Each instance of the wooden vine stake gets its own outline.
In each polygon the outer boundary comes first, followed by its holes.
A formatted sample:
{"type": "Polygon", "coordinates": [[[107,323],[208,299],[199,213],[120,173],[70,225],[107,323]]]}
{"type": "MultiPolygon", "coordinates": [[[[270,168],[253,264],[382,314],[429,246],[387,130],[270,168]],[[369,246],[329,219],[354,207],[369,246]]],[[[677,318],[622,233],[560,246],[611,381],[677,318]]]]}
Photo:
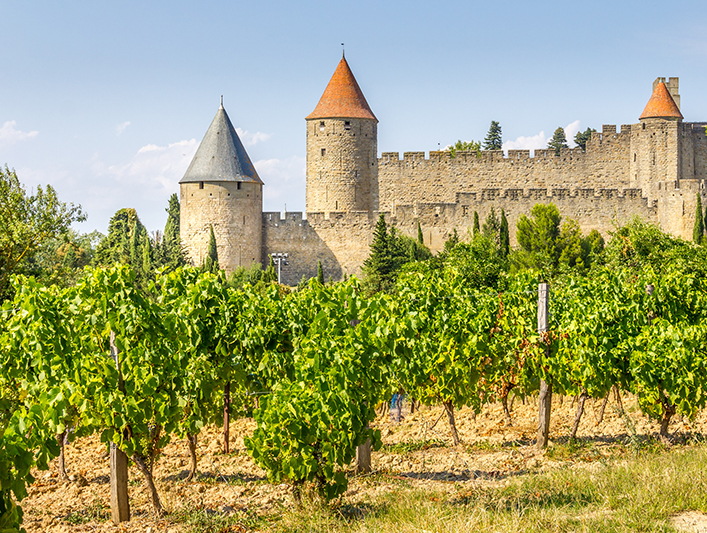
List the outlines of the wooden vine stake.
{"type": "MultiPolygon", "coordinates": [[[[116,524],[130,520],[130,509],[128,497],[128,459],[126,454],[117,447],[115,443],[111,442],[110,447],[110,499],[111,515],[112,521],[116,524]]],[[[111,355],[115,362],[119,377],[118,389],[125,393],[125,387],[120,367],[119,354],[115,342],[115,333],[111,330],[110,337],[110,347],[111,355]]]]}
{"type": "MultiPolygon", "coordinates": [[[[548,444],[552,398],[552,383],[542,379],[540,384],[539,399],[539,422],[537,440],[536,445],[538,450],[542,450],[546,448],[548,444]]],[[[549,341],[544,334],[548,332],[549,296],[549,284],[544,282],[539,284],[538,289],[538,331],[541,336],[541,342],[546,342],[545,346],[546,356],[549,355],[549,341]]]]}

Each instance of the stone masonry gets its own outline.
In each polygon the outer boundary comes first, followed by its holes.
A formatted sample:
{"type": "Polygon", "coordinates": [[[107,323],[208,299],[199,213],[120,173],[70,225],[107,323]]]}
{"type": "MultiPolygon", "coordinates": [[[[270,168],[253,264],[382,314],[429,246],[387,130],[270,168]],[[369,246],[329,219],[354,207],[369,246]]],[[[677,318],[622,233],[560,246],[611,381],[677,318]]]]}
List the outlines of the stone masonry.
{"type": "Polygon", "coordinates": [[[307,213],[262,213],[261,182],[230,184],[188,183],[182,183],[182,238],[195,264],[202,260],[208,241],[208,224],[212,224],[217,236],[220,262],[228,271],[256,260],[266,264],[271,253],[289,253],[288,264],[282,271],[282,282],[292,285],[315,274],[320,260],[327,278],[339,279],[345,274],[358,274],[369,251],[374,226],[382,212],[389,224],[416,238],[418,221],[429,249],[437,252],[455,229],[464,237],[472,225],[475,210],[482,221],[492,208],[499,214],[502,208],[507,214],[513,244],[517,219],[538,203],[555,203],[563,217],[576,219],[585,234],[595,228],[607,237],[614,228],[637,216],[681,238],[691,238],[698,193],[707,206],[707,136],[704,122],[684,122],[679,109],[678,78],[658,78],[653,85],[653,94],[637,125],[605,125],[592,136],[585,149],[562,149],[558,157],[553,150],[518,150],[471,153],[428,152],[384,153],[377,158],[377,122],[346,61],[342,59],[314,112],[307,117],[307,213]],[[261,224],[246,224],[259,216],[261,224]],[[184,219],[193,222],[185,230],[184,219]]]}

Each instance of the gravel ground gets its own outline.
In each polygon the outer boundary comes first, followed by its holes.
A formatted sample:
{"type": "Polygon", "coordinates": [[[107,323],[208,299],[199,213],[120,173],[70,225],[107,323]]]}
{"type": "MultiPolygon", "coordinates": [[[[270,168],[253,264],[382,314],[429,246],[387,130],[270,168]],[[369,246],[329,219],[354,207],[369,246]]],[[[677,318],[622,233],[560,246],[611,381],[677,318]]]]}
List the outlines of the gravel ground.
{"type": "MultiPolygon", "coordinates": [[[[412,414],[403,409],[404,420],[399,423],[392,422],[389,413],[382,413],[374,425],[381,430],[384,448],[372,456],[373,475],[352,477],[344,499],[351,503],[368,500],[379,494],[404,488],[426,488],[453,493],[465,492],[480,484],[498,484],[511,477],[531,471],[562,467],[591,467],[631,437],[657,435],[658,424],[641,415],[633,398],[624,398],[623,404],[630,419],[630,431],[613,400],[607,405],[603,423],[598,426],[596,416],[601,402],[588,401],[577,437],[588,443],[579,453],[537,454],[532,444],[536,431],[537,407],[532,399],[524,406],[520,400],[515,401],[512,427],[507,427],[500,404],[487,406],[475,417],[469,409],[460,410],[455,418],[463,445],[452,447],[447,419],[441,407],[423,408],[412,414]],[[429,442],[422,450],[421,441],[429,442]]],[[[290,490],[286,485],[273,485],[267,482],[264,471],[257,467],[245,451],[242,437],[254,431],[255,423],[250,418],[233,422],[230,429],[232,454],[220,454],[221,430],[214,427],[206,429],[199,438],[199,480],[185,483],[189,460],[186,442],[175,440],[166,447],[155,468],[155,476],[164,507],[172,514],[186,508],[196,508],[215,513],[268,516],[292,505],[290,490]]],[[[67,447],[66,460],[70,481],[60,481],[54,464],[50,470],[35,472],[36,482],[29,487],[29,496],[22,502],[27,532],[137,531],[154,533],[183,531],[185,526],[168,518],[156,521],[151,515],[149,497],[139,472],[133,467],[129,468],[132,520],[117,527],[109,521],[109,463],[105,448],[96,435],[76,441],[67,447]]],[[[566,443],[574,419],[576,406],[571,398],[554,397],[550,444],[566,443]]],[[[678,438],[707,432],[707,415],[703,412],[691,423],[676,417],[669,429],[678,438]]]]}

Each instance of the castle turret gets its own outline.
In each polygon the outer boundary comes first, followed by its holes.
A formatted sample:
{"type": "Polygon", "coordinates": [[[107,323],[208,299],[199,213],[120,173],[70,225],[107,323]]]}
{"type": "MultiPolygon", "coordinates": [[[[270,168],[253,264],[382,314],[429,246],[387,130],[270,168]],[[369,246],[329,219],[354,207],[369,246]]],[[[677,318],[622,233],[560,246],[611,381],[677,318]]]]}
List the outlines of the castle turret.
{"type": "Polygon", "coordinates": [[[229,272],[240,266],[248,266],[261,260],[262,224],[262,183],[224,108],[221,104],[186,173],[180,181],[180,234],[182,242],[192,263],[202,265],[207,252],[211,226],[216,237],[220,267],[229,272]]]}
{"type": "Polygon", "coordinates": [[[377,119],[370,108],[345,58],[342,58],[314,111],[307,118],[307,171],[306,208],[308,212],[354,211],[369,211],[378,209],[377,119]]]}
{"type": "MultiPolygon", "coordinates": [[[[653,93],[640,117],[641,122],[653,119],[679,121],[683,121],[683,116],[680,111],[679,107],[670,91],[664,81],[659,81],[660,77],[654,84],[653,93]]],[[[677,94],[678,78],[670,78],[674,94],[679,99],[679,95],[677,94]]]]}

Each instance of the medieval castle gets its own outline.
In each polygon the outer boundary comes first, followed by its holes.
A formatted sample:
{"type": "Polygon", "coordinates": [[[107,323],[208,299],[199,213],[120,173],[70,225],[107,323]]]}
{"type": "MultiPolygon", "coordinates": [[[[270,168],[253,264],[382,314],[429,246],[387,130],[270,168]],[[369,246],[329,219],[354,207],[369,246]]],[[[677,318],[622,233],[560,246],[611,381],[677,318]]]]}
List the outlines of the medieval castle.
{"type": "Polygon", "coordinates": [[[304,276],[314,276],[320,260],[326,275],[338,280],[344,273],[357,274],[368,253],[374,226],[382,212],[388,222],[404,233],[415,237],[419,220],[427,247],[437,252],[455,227],[463,235],[472,225],[475,210],[483,221],[490,209],[506,210],[513,243],[517,217],[528,213],[536,203],[555,203],[563,217],[577,220],[585,234],[595,228],[605,236],[613,228],[637,215],[680,237],[691,238],[698,191],[704,198],[707,178],[707,123],[683,122],[677,78],[657,78],[653,85],[653,92],[637,124],[617,126],[604,125],[582,149],[542,150],[509,150],[506,158],[502,151],[458,152],[453,159],[448,151],[417,152],[385,153],[377,157],[377,120],[343,57],[312,114],[306,117],[306,213],[262,212],[262,183],[222,104],[180,183],[181,213],[181,239],[193,263],[202,264],[208,245],[211,226],[215,230],[220,266],[228,271],[257,262],[268,264],[270,253],[288,253],[288,265],[282,269],[282,283],[295,284],[304,276]]]}

